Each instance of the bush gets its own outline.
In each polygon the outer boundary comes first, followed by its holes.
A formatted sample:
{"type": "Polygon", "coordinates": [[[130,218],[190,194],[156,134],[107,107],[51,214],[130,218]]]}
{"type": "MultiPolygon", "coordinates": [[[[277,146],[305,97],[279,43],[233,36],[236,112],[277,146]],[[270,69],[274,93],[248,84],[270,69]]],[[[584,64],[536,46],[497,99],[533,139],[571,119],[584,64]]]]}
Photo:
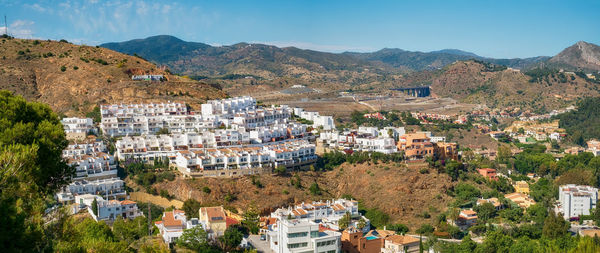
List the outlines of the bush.
{"type": "Polygon", "coordinates": [[[66,66],[61,66],[60,69],[63,73],[64,72],[66,71],[66,66]]]}
{"type": "Polygon", "coordinates": [[[321,195],[322,193],[322,192],[317,182],[314,182],[309,188],[310,193],[313,195],[321,195]]]}
{"type": "Polygon", "coordinates": [[[211,189],[207,186],[204,186],[202,189],[203,192],[207,194],[210,194],[211,193],[211,189]]]}
{"type": "Polygon", "coordinates": [[[170,200],[172,199],[172,197],[167,190],[163,189],[162,190],[161,188],[160,193],[159,195],[164,198],[166,198],[170,200]]]}
{"type": "Polygon", "coordinates": [[[78,70],[79,69],[78,66],[74,66],[73,68],[74,70],[78,70]]]}

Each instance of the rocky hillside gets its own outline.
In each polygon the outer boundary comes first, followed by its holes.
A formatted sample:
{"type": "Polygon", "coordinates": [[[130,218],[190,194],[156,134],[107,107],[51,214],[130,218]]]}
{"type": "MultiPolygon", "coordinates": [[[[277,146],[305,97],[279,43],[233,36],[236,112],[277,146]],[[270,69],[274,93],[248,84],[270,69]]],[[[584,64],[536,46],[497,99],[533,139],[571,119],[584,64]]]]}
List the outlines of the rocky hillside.
{"type": "Polygon", "coordinates": [[[580,41],[575,44],[565,49],[555,56],[551,58],[548,62],[551,66],[555,66],[563,68],[574,71],[577,70],[600,71],[600,46],[582,41],[580,41]]]}
{"type": "Polygon", "coordinates": [[[506,106],[513,106],[528,109],[540,110],[540,112],[558,108],[572,103],[578,98],[588,96],[599,96],[600,84],[574,74],[562,73],[551,71],[540,76],[532,76],[531,72],[525,72],[499,67],[476,61],[461,61],[447,66],[443,70],[433,73],[420,81],[431,84],[433,92],[438,96],[451,97],[467,102],[486,104],[491,107],[506,106]]]}
{"type": "Polygon", "coordinates": [[[257,207],[264,207],[263,212],[265,214],[279,207],[305,201],[338,198],[344,195],[349,195],[361,201],[365,208],[375,208],[391,215],[391,222],[403,223],[414,229],[425,223],[433,223],[436,216],[444,210],[452,198],[445,193],[455,185],[446,174],[438,174],[433,170],[426,174],[422,174],[419,166],[408,168],[399,164],[370,164],[360,164],[356,165],[344,164],[339,168],[332,171],[322,173],[316,172],[298,172],[302,187],[298,188],[291,183],[298,179],[294,176],[259,175],[254,179],[260,181],[262,188],[252,183],[251,177],[225,179],[209,178],[190,180],[178,179],[174,181],[162,183],[158,188],[167,190],[178,199],[185,200],[189,198],[195,199],[206,205],[215,204],[224,204],[232,206],[242,211],[253,205],[257,207]],[[309,188],[316,181],[322,190],[322,195],[311,195],[309,188]],[[422,218],[423,212],[430,212],[431,218],[422,218]],[[204,187],[210,188],[210,193],[203,192],[204,187]],[[228,194],[231,202],[225,201],[228,194]]]}
{"type": "Polygon", "coordinates": [[[159,68],[152,63],[140,58],[123,54],[104,48],[75,45],[67,42],[30,40],[7,38],[2,38],[0,44],[0,89],[6,89],[23,96],[29,100],[35,100],[49,104],[55,111],[69,115],[80,115],[93,109],[97,104],[110,103],[152,101],[184,101],[193,106],[203,102],[207,99],[225,97],[224,91],[210,85],[173,75],[163,68],[159,68]],[[167,78],[164,82],[132,81],[130,76],[135,74],[162,74],[167,78]]]}

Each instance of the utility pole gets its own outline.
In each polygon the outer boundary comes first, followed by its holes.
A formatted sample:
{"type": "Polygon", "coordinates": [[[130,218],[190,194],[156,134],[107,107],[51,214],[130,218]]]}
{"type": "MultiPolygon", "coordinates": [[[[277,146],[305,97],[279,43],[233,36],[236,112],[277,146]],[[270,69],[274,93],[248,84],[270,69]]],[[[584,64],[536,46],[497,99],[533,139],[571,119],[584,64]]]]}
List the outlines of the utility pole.
{"type": "Polygon", "coordinates": [[[152,236],[152,229],[151,225],[152,221],[151,210],[151,204],[152,203],[148,202],[148,230],[149,236],[152,236]]]}
{"type": "Polygon", "coordinates": [[[5,34],[8,35],[7,24],[7,20],[6,15],[4,15],[5,27],[5,34]]]}

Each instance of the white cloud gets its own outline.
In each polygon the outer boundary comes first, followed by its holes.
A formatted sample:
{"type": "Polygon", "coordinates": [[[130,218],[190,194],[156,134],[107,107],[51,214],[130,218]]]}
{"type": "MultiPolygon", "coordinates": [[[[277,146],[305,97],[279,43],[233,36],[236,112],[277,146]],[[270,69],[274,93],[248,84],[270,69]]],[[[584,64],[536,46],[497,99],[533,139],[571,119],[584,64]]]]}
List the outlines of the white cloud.
{"type": "Polygon", "coordinates": [[[27,20],[17,20],[8,26],[8,33],[15,37],[19,38],[23,38],[30,39],[34,38],[34,32],[33,27],[35,23],[33,21],[27,20]]]}
{"type": "Polygon", "coordinates": [[[43,13],[52,10],[44,7],[43,7],[37,3],[33,4],[24,4],[24,7],[27,8],[35,10],[35,11],[43,13]]]}
{"type": "Polygon", "coordinates": [[[309,42],[289,41],[270,41],[266,42],[254,41],[250,43],[257,43],[277,46],[278,47],[296,47],[302,49],[306,49],[319,51],[332,52],[343,52],[347,51],[360,52],[370,52],[375,50],[374,48],[370,47],[353,46],[345,45],[339,45],[317,44],[309,42]]]}

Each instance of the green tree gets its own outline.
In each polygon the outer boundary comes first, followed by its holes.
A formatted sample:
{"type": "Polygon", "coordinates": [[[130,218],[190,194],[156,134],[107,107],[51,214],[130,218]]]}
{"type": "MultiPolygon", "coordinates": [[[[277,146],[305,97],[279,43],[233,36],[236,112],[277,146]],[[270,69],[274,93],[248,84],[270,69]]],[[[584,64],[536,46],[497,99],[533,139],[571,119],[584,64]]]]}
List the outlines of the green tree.
{"type": "Polygon", "coordinates": [[[357,228],[361,230],[366,226],[366,221],[362,216],[357,223],[357,228]]]}
{"type": "Polygon", "coordinates": [[[313,195],[321,195],[322,193],[320,188],[317,182],[314,182],[309,188],[310,193],[313,195]]]}
{"type": "Polygon", "coordinates": [[[238,248],[243,238],[243,234],[237,226],[229,226],[225,231],[223,236],[219,238],[218,238],[221,248],[224,252],[228,252],[238,248]]]}
{"type": "Polygon", "coordinates": [[[422,224],[420,228],[415,231],[420,235],[427,234],[428,234],[432,233],[434,230],[433,226],[432,226],[429,224],[422,224]]]}
{"type": "Polygon", "coordinates": [[[351,220],[351,216],[349,212],[346,212],[343,217],[338,220],[338,225],[341,230],[344,230],[349,227],[351,220]]]}
{"type": "Polygon", "coordinates": [[[192,228],[184,230],[181,236],[177,239],[176,244],[181,247],[187,248],[191,250],[198,251],[198,252],[209,247],[208,240],[208,235],[206,231],[201,226],[197,226],[192,228]]]}
{"type": "Polygon", "coordinates": [[[496,213],[496,210],[493,204],[487,202],[477,206],[474,208],[477,213],[477,215],[478,219],[484,223],[485,223],[490,219],[494,217],[496,213]]]}
{"type": "Polygon", "coordinates": [[[95,197],[92,203],[91,202],[91,207],[93,214],[97,216],[98,214],[98,203],[96,198],[95,197]]]}
{"type": "Polygon", "coordinates": [[[183,202],[182,210],[185,212],[186,216],[188,219],[193,218],[198,218],[199,216],[199,210],[201,206],[201,203],[194,199],[191,199],[191,198],[183,202]]]}
{"type": "Polygon", "coordinates": [[[247,230],[249,233],[254,234],[258,234],[259,230],[260,230],[259,225],[259,219],[260,219],[259,215],[254,206],[255,205],[251,205],[246,211],[243,215],[243,219],[241,223],[247,230]]]}
{"type": "Polygon", "coordinates": [[[568,230],[570,226],[569,223],[560,216],[556,216],[554,212],[549,212],[549,214],[544,221],[543,232],[543,236],[550,239],[556,239],[566,235],[568,230]]]}

